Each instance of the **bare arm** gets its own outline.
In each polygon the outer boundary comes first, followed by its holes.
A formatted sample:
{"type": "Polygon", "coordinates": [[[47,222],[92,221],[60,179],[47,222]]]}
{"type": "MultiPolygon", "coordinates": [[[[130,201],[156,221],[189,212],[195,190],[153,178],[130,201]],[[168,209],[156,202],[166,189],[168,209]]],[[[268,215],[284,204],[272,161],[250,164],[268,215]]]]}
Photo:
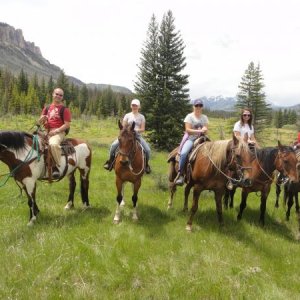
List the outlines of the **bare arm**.
{"type": "Polygon", "coordinates": [[[206,134],[208,130],[207,125],[204,126],[200,129],[193,129],[191,124],[186,122],[185,125],[185,131],[189,134],[193,135],[197,135],[202,134],[200,133],[206,134]]]}

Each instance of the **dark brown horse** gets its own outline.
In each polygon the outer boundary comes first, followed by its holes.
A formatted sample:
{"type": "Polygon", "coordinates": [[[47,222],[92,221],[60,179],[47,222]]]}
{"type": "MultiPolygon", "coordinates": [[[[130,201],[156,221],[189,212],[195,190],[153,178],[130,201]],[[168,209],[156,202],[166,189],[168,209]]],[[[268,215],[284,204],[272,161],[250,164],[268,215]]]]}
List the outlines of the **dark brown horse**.
{"type": "Polygon", "coordinates": [[[117,198],[117,207],[114,218],[114,223],[119,223],[121,218],[121,207],[119,207],[123,204],[124,184],[127,182],[131,182],[133,187],[133,194],[132,198],[133,206],[133,212],[132,219],[136,221],[138,218],[137,210],[138,192],[140,188],[141,184],[142,177],[144,173],[145,169],[145,159],[143,150],[140,144],[137,139],[136,133],[134,129],[135,125],[135,122],[124,127],[122,125],[119,120],[119,125],[120,131],[118,139],[119,141],[119,151],[117,155],[114,167],[116,176],[117,198]]]}
{"type": "MultiPolygon", "coordinates": [[[[36,201],[36,181],[48,179],[48,169],[45,164],[45,156],[40,147],[40,141],[38,137],[24,132],[14,131],[0,131],[0,160],[9,167],[10,173],[25,191],[28,198],[30,216],[28,225],[33,225],[39,211],[36,201]]],[[[75,153],[69,154],[61,157],[60,172],[69,178],[69,195],[67,204],[64,208],[69,209],[73,207],[74,195],[76,184],[74,173],[79,168],[81,184],[81,193],[82,201],[85,207],[89,206],[88,190],[89,188],[89,176],[91,165],[91,149],[85,142],[77,139],[67,139],[68,142],[74,146],[75,153]]]]}
{"type": "Polygon", "coordinates": [[[254,192],[260,192],[261,196],[260,215],[259,221],[263,226],[265,223],[265,214],[267,198],[269,194],[272,182],[273,182],[273,174],[275,170],[277,170],[290,178],[291,181],[293,182],[298,180],[298,174],[296,166],[297,162],[295,152],[292,147],[282,145],[278,141],[278,147],[268,147],[260,149],[255,149],[255,150],[251,164],[251,171],[252,185],[249,187],[243,187],[241,199],[240,208],[237,218],[239,221],[242,217],[243,210],[246,208],[246,204],[247,198],[249,193],[254,192]]]}
{"type": "MultiPolygon", "coordinates": [[[[290,210],[294,203],[294,198],[295,200],[295,205],[296,213],[298,218],[299,226],[299,231],[300,229],[300,209],[298,197],[298,193],[300,192],[300,181],[294,182],[293,182],[289,179],[285,180],[283,174],[280,174],[277,179],[276,184],[276,200],[275,207],[279,208],[279,198],[281,190],[280,186],[283,182],[284,192],[284,204],[287,205],[286,218],[288,221],[290,217],[290,210]]],[[[296,150],[297,163],[297,167],[299,179],[300,179],[300,149],[296,150]]]]}
{"type": "MultiPolygon", "coordinates": [[[[239,173],[241,176],[240,181],[250,184],[249,178],[248,167],[250,163],[250,159],[251,155],[246,143],[240,139],[234,138],[231,140],[225,140],[210,142],[206,142],[200,145],[194,161],[188,169],[190,169],[190,175],[185,190],[185,200],[184,208],[187,209],[188,196],[191,188],[194,187],[193,198],[193,203],[190,217],[188,221],[186,229],[190,231],[192,228],[192,220],[198,208],[198,202],[200,194],[203,190],[210,190],[214,191],[215,197],[216,207],[219,223],[223,224],[222,208],[221,201],[229,178],[228,173],[229,170],[235,170],[239,169],[239,173]]],[[[175,173],[171,168],[175,168],[175,162],[173,161],[170,166],[170,172],[169,176],[170,184],[170,197],[168,205],[170,208],[172,204],[176,186],[171,183],[175,173]]]]}

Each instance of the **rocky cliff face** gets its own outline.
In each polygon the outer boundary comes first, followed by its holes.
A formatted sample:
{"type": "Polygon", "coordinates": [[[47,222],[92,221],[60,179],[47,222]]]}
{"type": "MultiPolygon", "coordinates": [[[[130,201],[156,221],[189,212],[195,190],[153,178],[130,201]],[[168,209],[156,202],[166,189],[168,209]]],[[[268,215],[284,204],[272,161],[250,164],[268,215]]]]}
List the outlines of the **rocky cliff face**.
{"type": "MultiPolygon", "coordinates": [[[[33,42],[29,42],[24,40],[23,34],[21,29],[17,29],[7,24],[0,22],[0,68],[10,70],[16,77],[22,69],[31,77],[37,74],[38,77],[47,80],[51,77],[55,80],[57,80],[62,70],[57,66],[51,63],[46,59],[42,55],[40,48],[36,46],[33,42]]],[[[103,84],[87,84],[92,88],[96,88],[100,90],[110,86],[114,92],[131,93],[131,91],[125,87],[103,84]]],[[[69,82],[73,83],[79,86],[85,85],[82,81],[72,76],[68,76],[69,82]]]]}
{"type": "Polygon", "coordinates": [[[13,27],[9,25],[4,23],[0,23],[0,42],[4,45],[10,46],[13,45],[19,48],[30,51],[37,55],[42,56],[42,54],[39,47],[35,46],[35,44],[24,40],[23,34],[21,29],[16,29],[13,27]]]}

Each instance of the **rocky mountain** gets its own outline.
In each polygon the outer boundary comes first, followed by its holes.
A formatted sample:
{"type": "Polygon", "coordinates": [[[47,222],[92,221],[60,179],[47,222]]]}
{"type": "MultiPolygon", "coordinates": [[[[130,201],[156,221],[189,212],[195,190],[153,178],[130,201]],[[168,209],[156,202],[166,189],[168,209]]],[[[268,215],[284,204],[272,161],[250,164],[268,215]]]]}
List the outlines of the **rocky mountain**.
{"type": "Polygon", "coordinates": [[[202,97],[201,98],[204,104],[204,107],[210,110],[217,110],[230,111],[234,111],[235,109],[234,107],[236,102],[236,98],[234,97],[229,97],[217,96],[205,97],[206,96],[202,97]]]}
{"type": "MultiPolygon", "coordinates": [[[[17,76],[22,69],[31,77],[36,73],[39,78],[43,77],[47,81],[51,76],[55,81],[59,76],[59,75],[62,70],[61,68],[51,63],[43,57],[40,48],[32,42],[25,41],[21,29],[17,29],[5,23],[0,23],[0,68],[7,69],[17,76]]],[[[87,84],[87,86],[92,88],[96,87],[100,90],[110,86],[114,92],[132,93],[129,89],[125,87],[117,86],[106,84],[87,84]]],[[[84,84],[81,80],[71,76],[68,76],[69,81],[79,86],[84,84]]]]}

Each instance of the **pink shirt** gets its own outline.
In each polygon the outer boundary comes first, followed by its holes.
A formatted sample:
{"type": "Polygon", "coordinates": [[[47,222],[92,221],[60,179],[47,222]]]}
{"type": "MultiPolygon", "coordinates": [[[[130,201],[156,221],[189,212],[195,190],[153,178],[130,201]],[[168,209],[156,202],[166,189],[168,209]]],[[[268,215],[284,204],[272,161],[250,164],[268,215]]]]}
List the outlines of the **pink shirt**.
{"type": "Polygon", "coordinates": [[[61,104],[59,105],[51,104],[48,109],[48,111],[46,114],[46,107],[43,109],[42,114],[43,115],[47,115],[47,123],[46,127],[49,129],[55,129],[61,127],[64,123],[65,120],[67,122],[71,122],[71,115],[70,110],[66,107],[64,110],[64,122],[61,118],[60,115],[60,110],[62,109],[63,105],[61,104]]]}

